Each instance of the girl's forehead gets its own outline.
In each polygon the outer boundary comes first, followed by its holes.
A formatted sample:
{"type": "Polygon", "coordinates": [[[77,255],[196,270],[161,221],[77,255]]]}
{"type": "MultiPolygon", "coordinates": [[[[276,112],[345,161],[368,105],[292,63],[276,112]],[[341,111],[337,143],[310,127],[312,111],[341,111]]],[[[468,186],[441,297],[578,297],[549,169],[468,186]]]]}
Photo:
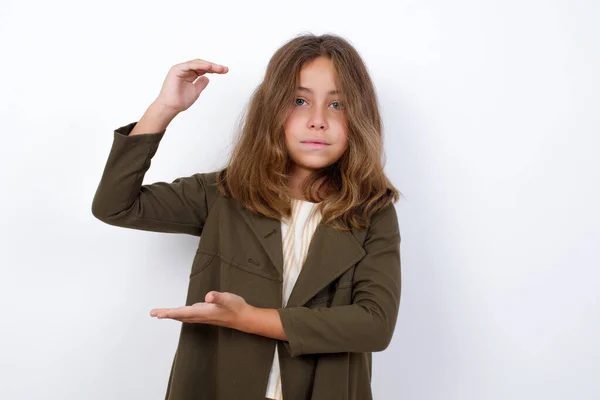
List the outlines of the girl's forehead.
{"type": "Polygon", "coordinates": [[[304,65],[300,71],[297,90],[309,93],[314,93],[337,94],[338,86],[338,74],[333,64],[329,59],[319,58],[304,65]]]}
{"type": "Polygon", "coordinates": [[[300,76],[308,76],[316,74],[331,74],[336,75],[336,71],[334,65],[329,58],[322,57],[306,62],[300,69],[300,76]]]}

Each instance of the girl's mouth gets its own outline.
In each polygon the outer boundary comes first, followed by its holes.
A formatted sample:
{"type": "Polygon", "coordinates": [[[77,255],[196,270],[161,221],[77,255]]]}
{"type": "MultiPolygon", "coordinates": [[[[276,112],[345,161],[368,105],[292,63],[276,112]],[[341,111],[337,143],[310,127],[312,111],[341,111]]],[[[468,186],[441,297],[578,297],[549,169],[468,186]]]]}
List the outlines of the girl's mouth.
{"type": "Polygon", "coordinates": [[[329,145],[328,143],[317,141],[302,141],[301,143],[305,146],[312,149],[321,149],[329,145]]]}

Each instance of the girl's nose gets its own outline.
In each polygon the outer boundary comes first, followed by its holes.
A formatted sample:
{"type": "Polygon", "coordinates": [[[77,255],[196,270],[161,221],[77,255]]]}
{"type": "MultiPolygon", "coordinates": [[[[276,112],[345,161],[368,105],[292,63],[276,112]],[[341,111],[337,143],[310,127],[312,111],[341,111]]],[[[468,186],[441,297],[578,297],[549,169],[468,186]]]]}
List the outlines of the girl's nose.
{"type": "Polygon", "coordinates": [[[309,121],[310,128],[319,129],[325,129],[327,125],[324,117],[324,113],[321,111],[317,110],[312,113],[312,114],[309,121]]]}

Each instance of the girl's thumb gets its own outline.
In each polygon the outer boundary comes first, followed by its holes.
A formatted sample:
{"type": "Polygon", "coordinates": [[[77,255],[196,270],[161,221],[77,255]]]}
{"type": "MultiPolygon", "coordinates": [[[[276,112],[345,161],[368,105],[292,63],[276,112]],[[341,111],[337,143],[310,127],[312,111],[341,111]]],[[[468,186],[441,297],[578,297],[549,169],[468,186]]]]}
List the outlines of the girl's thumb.
{"type": "Polygon", "coordinates": [[[205,89],[209,82],[209,78],[203,75],[204,76],[200,76],[194,83],[194,85],[196,88],[198,95],[205,89]]]}
{"type": "Polygon", "coordinates": [[[220,297],[219,299],[219,294],[216,292],[210,292],[206,294],[205,300],[206,302],[211,303],[219,303],[220,297]]]}

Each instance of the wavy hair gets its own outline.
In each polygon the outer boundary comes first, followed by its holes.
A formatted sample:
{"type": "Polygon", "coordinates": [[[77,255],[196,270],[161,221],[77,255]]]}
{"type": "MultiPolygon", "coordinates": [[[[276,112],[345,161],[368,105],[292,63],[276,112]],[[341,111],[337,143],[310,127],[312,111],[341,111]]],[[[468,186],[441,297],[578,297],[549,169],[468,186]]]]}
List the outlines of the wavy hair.
{"type": "Polygon", "coordinates": [[[384,159],[382,125],[375,89],[366,67],[357,50],[344,38],[330,34],[323,35],[305,34],[293,38],[277,50],[269,61],[263,80],[254,91],[242,119],[227,166],[217,172],[217,187],[223,196],[236,198],[248,210],[273,218],[291,217],[291,197],[288,185],[291,162],[285,144],[284,125],[294,106],[300,70],[304,64],[322,56],[330,59],[337,73],[348,131],[348,145],[344,154],[333,164],[315,172],[302,183],[301,191],[309,201],[318,202],[323,222],[342,230],[349,230],[351,226],[362,229],[367,227],[372,215],[386,205],[399,199],[400,193],[391,183],[384,173],[384,159]]]}

